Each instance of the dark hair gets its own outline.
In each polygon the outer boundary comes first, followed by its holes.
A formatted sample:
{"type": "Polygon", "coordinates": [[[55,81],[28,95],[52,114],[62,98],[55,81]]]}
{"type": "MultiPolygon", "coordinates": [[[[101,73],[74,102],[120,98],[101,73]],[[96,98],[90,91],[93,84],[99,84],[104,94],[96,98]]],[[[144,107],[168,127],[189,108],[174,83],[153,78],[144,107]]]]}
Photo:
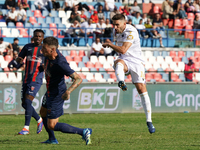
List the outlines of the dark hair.
{"type": "Polygon", "coordinates": [[[125,16],[122,14],[117,14],[113,16],[112,19],[113,20],[125,20],[125,16]]]}
{"type": "Polygon", "coordinates": [[[18,41],[20,40],[18,38],[14,38],[14,40],[13,41],[19,40],[18,41]]]}
{"type": "Polygon", "coordinates": [[[143,19],[138,20],[141,21],[143,21],[143,19]]]}
{"type": "Polygon", "coordinates": [[[44,33],[42,34],[44,35],[45,34],[43,30],[39,29],[35,29],[37,30],[34,30],[34,35],[38,32],[44,33]]]}
{"type": "Polygon", "coordinates": [[[0,37],[0,41],[3,41],[3,39],[4,38],[0,37]]]}
{"type": "Polygon", "coordinates": [[[50,46],[51,45],[56,46],[57,49],[58,47],[58,41],[55,37],[51,36],[52,37],[47,37],[43,40],[43,44],[46,44],[50,46]]]}

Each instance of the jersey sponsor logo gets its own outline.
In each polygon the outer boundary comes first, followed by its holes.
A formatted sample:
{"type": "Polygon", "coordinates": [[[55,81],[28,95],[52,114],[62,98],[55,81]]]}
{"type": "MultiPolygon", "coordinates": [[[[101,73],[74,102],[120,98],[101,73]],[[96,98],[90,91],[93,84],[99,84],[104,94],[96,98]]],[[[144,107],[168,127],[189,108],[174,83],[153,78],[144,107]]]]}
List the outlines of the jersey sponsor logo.
{"type": "Polygon", "coordinates": [[[9,88],[5,88],[4,91],[4,106],[3,106],[5,111],[14,111],[16,108],[16,89],[15,89],[11,87],[9,88]]]}
{"type": "Polygon", "coordinates": [[[29,49],[27,50],[29,51],[33,50],[31,49],[33,48],[29,49]]]}
{"type": "Polygon", "coordinates": [[[134,38],[133,35],[129,35],[127,38],[127,40],[132,40],[134,38]]]}
{"type": "Polygon", "coordinates": [[[42,62],[42,58],[40,56],[38,57],[34,55],[32,56],[28,56],[27,59],[29,61],[40,62],[41,63],[42,62]]]}
{"type": "Polygon", "coordinates": [[[136,88],[134,88],[133,91],[132,104],[132,108],[134,108],[136,110],[141,110],[143,108],[140,96],[138,93],[136,88]]]}
{"type": "Polygon", "coordinates": [[[120,89],[117,87],[83,87],[79,92],[79,98],[78,100],[77,111],[113,111],[117,109],[118,107],[120,93],[120,89]]]}

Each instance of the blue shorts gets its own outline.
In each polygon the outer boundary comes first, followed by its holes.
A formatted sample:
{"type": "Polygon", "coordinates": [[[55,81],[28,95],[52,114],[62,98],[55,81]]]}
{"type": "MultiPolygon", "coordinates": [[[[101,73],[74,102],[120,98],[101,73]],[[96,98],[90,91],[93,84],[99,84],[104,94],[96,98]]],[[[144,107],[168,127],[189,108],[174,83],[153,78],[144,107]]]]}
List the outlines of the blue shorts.
{"type": "Polygon", "coordinates": [[[63,96],[61,95],[52,96],[48,97],[46,92],[45,94],[42,101],[42,106],[45,108],[47,108],[47,118],[51,119],[55,119],[58,118],[63,115],[63,107],[64,101],[61,97],[63,96]]]}
{"type": "Polygon", "coordinates": [[[21,96],[22,102],[23,100],[24,99],[26,94],[30,95],[34,97],[35,97],[40,88],[42,84],[34,82],[30,82],[32,83],[23,83],[22,85],[21,96]]]}

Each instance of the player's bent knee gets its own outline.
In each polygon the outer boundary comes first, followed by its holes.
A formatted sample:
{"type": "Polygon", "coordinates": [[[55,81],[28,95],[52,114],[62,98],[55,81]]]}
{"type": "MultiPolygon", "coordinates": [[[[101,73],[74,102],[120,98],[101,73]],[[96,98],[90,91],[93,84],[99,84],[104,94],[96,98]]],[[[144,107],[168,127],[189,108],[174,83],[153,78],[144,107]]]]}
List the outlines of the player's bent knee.
{"type": "Polygon", "coordinates": [[[48,121],[48,127],[50,130],[54,130],[54,128],[57,123],[58,122],[52,121],[48,121]]]}
{"type": "Polygon", "coordinates": [[[143,83],[135,83],[135,85],[139,94],[141,94],[145,92],[147,92],[146,85],[143,83]]]}
{"type": "Polygon", "coordinates": [[[40,112],[41,117],[46,117],[47,115],[47,109],[43,107],[41,107],[40,112]]]}

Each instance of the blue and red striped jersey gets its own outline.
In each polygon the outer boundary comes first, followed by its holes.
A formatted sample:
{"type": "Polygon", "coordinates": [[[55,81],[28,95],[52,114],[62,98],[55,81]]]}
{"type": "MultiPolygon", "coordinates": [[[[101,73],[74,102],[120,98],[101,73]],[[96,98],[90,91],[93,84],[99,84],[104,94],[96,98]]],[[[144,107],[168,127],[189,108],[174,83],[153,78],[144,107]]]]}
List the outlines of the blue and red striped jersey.
{"type": "Polygon", "coordinates": [[[26,56],[26,63],[25,74],[23,82],[25,83],[29,83],[34,82],[41,83],[42,85],[43,73],[44,69],[43,68],[44,60],[44,56],[41,52],[42,46],[35,46],[34,43],[29,43],[31,44],[26,44],[23,48],[19,54],[19,58],[20,57],[24,59],[26,56]]]}
{"type": "Polygon", "coordinates": [[[66,90],[67,88],[65,82],[64,75],[69,76],[74,73],[74,70],[71,69],[69,65],[69,64],[65,58],[59,51],[60,50],[56,50],[57,54],[58,54],[55,60],[49,60],[46,56],[45,59],[44,63],[45,67],[45,76],[47,83],[46,85],[47,89],[48,97],[53,96],[60,95],[58,94],[63,94],[66,90]]]}

